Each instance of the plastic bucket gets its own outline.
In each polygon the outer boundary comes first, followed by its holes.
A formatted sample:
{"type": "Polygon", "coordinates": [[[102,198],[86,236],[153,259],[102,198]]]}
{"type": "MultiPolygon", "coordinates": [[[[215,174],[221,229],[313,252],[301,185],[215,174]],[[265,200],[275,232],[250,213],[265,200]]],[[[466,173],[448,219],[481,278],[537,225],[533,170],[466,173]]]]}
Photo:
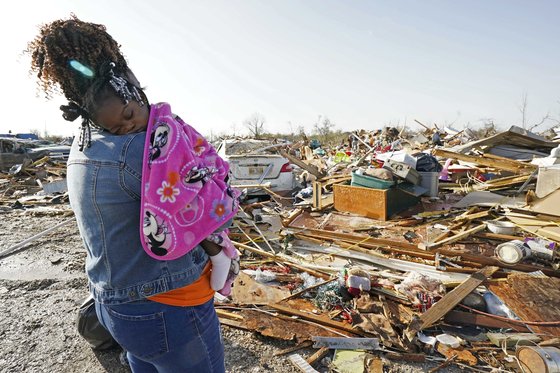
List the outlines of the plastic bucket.
{"type": "Polygon", "coordinates": [[[553,347],[525,346],[519,346],[516,351],[516,356],[524,372],[529,373],[560,373],[560,349],[553,347]]]}
{"type": "Polygon", "coordinates": [[[522,241],[518,240],[514,240],[498,245],[495,249],[495,256],[501,261],[508,264],[514,264],[519,262],[531,255],[531,249],[522,241]]]}
{"type": "Polygon", "coordinates": [[[427,195],[431,197],[438,197],[439,179],[439,172],[419,172],[421,177],[420,182],[420,186],[424,187],[424,188],[428,189],[427,195]]]}

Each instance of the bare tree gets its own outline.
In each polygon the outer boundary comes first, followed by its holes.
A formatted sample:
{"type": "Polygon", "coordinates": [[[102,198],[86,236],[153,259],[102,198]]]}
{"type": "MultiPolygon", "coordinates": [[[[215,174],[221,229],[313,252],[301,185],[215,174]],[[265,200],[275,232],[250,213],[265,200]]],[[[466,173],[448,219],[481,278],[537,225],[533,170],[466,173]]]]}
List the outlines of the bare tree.
{"type": "Polygon", "coordinates": [[[528,113],[527,106],[528,108],[527,91],[522,96],[522,102],[518,107],[520,112],[522,116],[522,128],[531,131],[535,130],[538,127],[546,123],[547,122],[551,122],[553,126],[560,125],[560,119],[553,116],[548,112],[542,117],[540,121],[532,123],[529,123],[528,113]]]}
{"type": "Polygon", "coordinates": [[[528,106],[527,99],[527,92],[525,91],[522,96],[522,101],[518,108],[522,116],[522,120],[521,124],[523,129],[526,129],[527,123],[527,104],[528,106]]]}
{"type": "Polygon", "coordinates": [[[266,121],[263,115],[259,113],[254,113],[242,123],[247,128],[249,132],[254,138],[259,139],[264,133],[264,125],[266,121]]]}
{"type": "Polygon", "coordinates": [[[314,127],[316,134],[320,137],[323,144],[324,144],[328,143],[331,137],[332,131],[332,130],[335,126],[336,125],[332,122],[326,117],[325,117],[321,120],[322,116],[320,115],[319,114],[318,120],[314,125],[314,127]]]}

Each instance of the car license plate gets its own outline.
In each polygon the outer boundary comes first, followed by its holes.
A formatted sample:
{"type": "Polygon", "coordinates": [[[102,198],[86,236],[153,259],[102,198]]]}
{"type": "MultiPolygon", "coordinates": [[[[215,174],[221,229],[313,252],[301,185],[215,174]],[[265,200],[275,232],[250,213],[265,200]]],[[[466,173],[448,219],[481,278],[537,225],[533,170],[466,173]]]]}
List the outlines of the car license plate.
{"type": "Polygon", "coordinates": [[[249,175],[260,176],[264,171],[264,167],[249,167],[248,170],[249,175]]]}

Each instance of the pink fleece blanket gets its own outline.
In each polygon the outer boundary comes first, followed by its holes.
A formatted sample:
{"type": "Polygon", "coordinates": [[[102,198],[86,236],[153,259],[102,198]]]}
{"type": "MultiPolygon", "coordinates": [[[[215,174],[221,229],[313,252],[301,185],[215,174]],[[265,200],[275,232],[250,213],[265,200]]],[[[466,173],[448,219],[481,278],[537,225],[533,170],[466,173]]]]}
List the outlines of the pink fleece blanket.
{"type": "MultiPolygon", "coordinates": [[[[238,209],[237,198],[239,192],[228,186],[227,177],[230,166],[218,156],[214,148],[194,129],[172,113],[170,105],[166,103],[151,105],[144,153],[142,177],[143,187],[141,198],[141,215],[143,223],[140,233],[144,249],[148,255],[159,260],[173,260],[189,252],[203,240],[235,215],[238,209]]],[[[235,250],[228,239],[229,244],[224,248],[229,258],[236,255],[230,251],[235,250]]]]}

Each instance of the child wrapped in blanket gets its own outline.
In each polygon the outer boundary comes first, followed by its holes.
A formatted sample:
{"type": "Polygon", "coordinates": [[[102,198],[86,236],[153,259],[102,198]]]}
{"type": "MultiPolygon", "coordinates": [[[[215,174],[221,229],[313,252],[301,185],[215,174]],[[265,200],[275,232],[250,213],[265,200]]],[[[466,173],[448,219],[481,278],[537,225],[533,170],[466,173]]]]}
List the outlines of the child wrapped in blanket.
{"type": "Polygon", "coordinates": [[[238,202],[239,192],[228,185],[229,166],[197,131],[171,112],[169,103],[151,104],[147,130],[142,176],[141,215],[143,224],[141,228],[142,242],[147,255],[159,260],[172,260],[186,254],[200,244],[210,257],[212,269],[210,282],[212,289],[226,296],[230,294],[232,283],[239,270],[239,254],[229,239],[227,229],[238,210],[238,202]]]}

